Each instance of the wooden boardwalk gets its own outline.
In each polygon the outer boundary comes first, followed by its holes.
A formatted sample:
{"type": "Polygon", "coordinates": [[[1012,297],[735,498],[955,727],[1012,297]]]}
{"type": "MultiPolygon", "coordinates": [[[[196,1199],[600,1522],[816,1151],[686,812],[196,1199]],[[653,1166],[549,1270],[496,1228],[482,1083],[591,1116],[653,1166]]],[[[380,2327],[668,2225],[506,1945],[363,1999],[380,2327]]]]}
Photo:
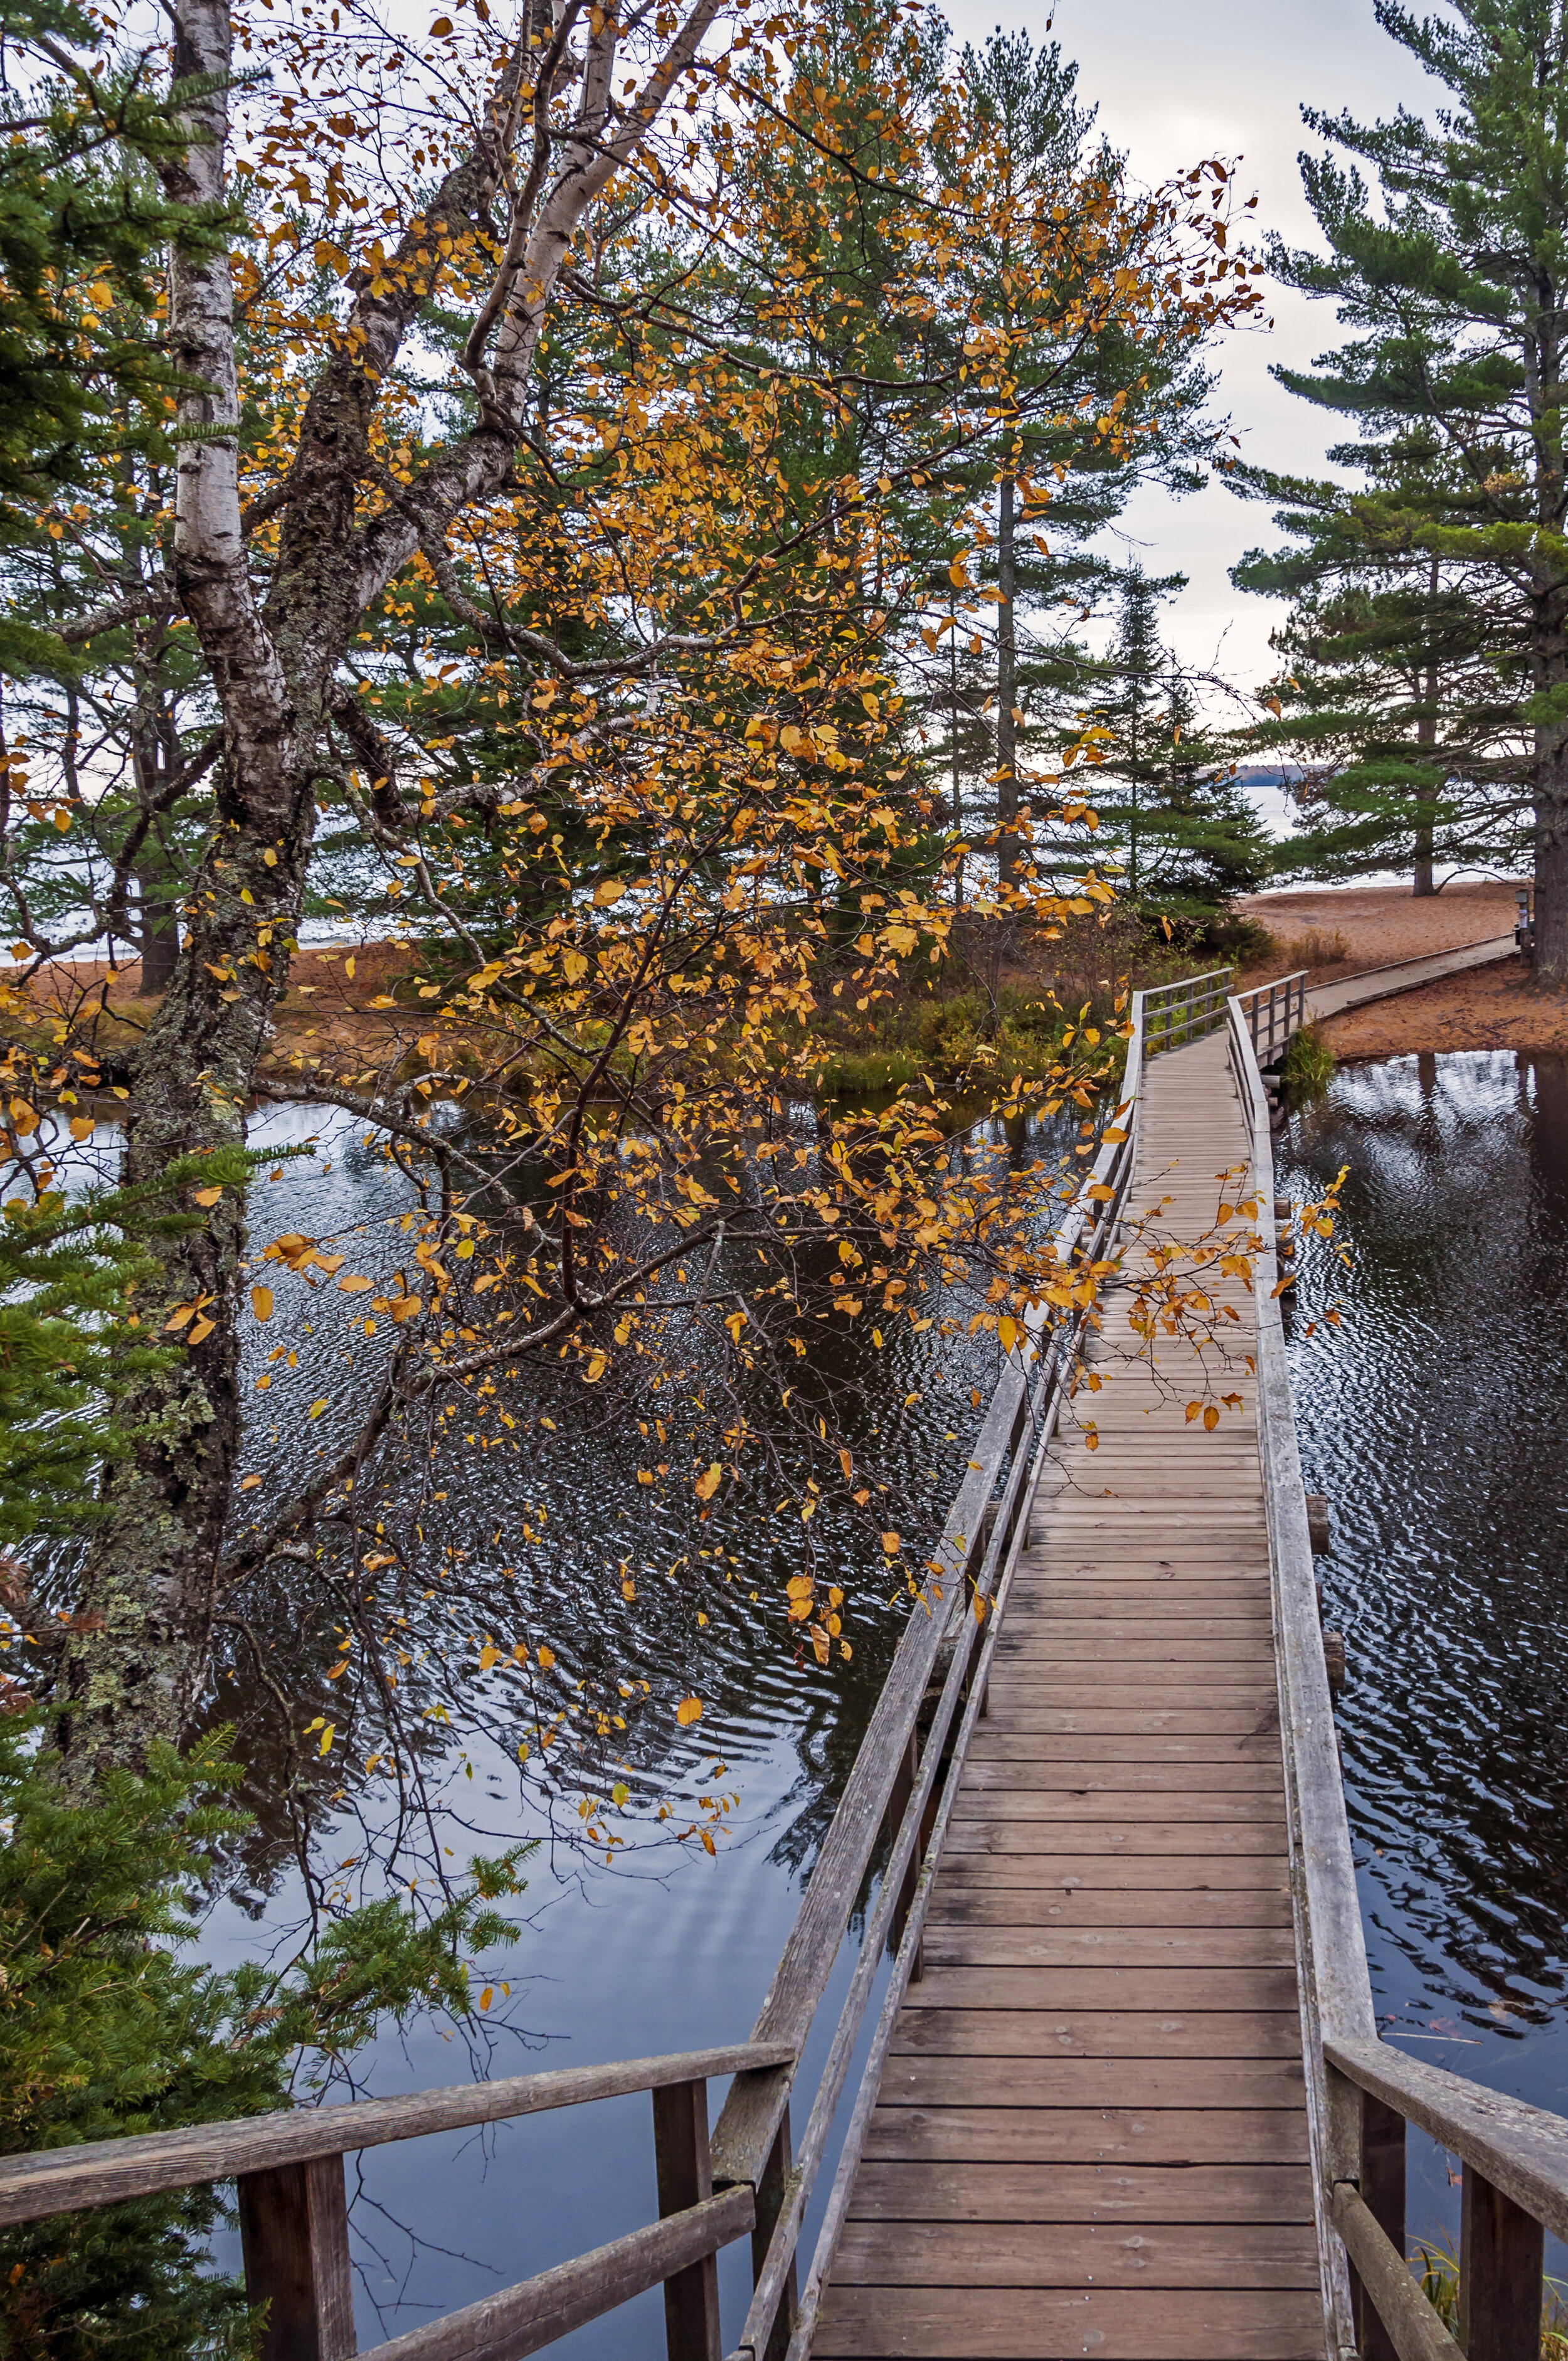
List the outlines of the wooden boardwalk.
{"type": "MultiPolygon", "coordinates": [[[[1092,1455],[1070,1426],[1049,1461],[998,1644],[988,1712],[970,1750],[926,1929],[925,1971],[901,2012],[813,2351],[818,2356],[932,2356],[932,2361],[1294,2361],[1324,2355],[1324,2313],[1313,2220],[1266,1525],[1251,1383],[1244,1367],[1216,1389],[1245,1396],[1211,1437],[1187,1424],[1190,1348],[1168,1347],[1173,1400],[1121,1358],[1113,1308],[1096,1355],[1113,1383],[1078,1401],[1102,1438],[1092,1455]]],[[[1168,1196],[1164,1224],[1190,1238],[1212,1222],[1220,1170],[1246,1161],[1247,1139],[1222,1034],[1155,1060],[1147,1071],[1132,1212],[1168,1196]]],[[[1236,1357],[1252,1349],[1251,1297],[1234,1281],[1236,1357]]]]}

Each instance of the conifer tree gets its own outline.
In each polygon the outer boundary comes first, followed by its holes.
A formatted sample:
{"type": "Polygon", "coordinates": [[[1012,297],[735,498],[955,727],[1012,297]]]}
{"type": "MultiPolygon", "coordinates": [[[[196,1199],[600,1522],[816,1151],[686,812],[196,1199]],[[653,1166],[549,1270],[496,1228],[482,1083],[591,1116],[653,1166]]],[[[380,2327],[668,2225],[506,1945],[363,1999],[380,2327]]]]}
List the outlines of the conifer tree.
{"type": "Polygon", "coordinates": [[[1183,577],[1151,578],[1134,565],[1123,579],[1118,635],[1102,667],[1103,683],[1092,708],[1093,748],[1099,769],[1092,793],[1106,857],[1119,861],[1126,899],[1150,916],[1211,923],[1234,895],[1256,890],[1268,872],[1268,835],[1235,778],[1234,765],[1200,728],[1193,697],[1157,629],[1160,600],[1184,586],[1183,577]]]}
{"type": "MultiPolygon", "coordinates": [[[[1408,856],[1425,866],[1426,840],[1486,843],[1487,829],[1471,830],[1481,797],[1493,819],[1492,844],[1506,848],[1515,810],[1532,807],[1538,976],[1568,984],[1568,500],[1563,466],[1563,388],[1568,356],[1568,8],[1562,0],[1458,0],[1445,17],[1418,18],[1391,0],[1378,0],[1378,22],[1449,93],[1431,121],[1408,112],[1375,124],[1305,111],[1307,126],[1354,160],[1304,156],[1302,177],[1327,252],[1271,248],[1271,267],[1285,282],[1333,303],[1353,338],[1309,371],[1276,371],[1290,390],[1359,429],[1332,457],[1360,473],[1354,486],[1237,470],[1236,489],[1275,501],[1295,548],[1273,560],[1252,552],[1235,573],[1241,586],[1330,600],[1330,659],[1355,655],[1339,673],[1346,701],[1297,675],[1276,686],[1308,743],[1328,710],[1349,760],[1344,797],[1375,825],[1403,793],[1408,856]],[[1362,601],[1361,620],[1332,610],[1342,594],[1362,601]]],[[[1305,605],[1290,636],[1311,633],[1305,605]]]]}

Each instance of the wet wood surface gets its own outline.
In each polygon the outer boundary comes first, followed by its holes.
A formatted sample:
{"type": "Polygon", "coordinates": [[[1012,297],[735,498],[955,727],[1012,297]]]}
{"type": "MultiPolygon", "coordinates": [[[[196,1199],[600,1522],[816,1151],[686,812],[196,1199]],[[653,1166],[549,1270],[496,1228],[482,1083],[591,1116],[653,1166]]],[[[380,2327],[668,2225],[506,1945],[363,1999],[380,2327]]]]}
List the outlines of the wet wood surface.
{"type": "MultiPolygon", "coordinates": [[[[1106,1384],[1080,1393],[1042,1484],[926,1927],[924,1975],[902,2007],[813,2353],[818,2356],[943,2361],[1321,2361],[1325,2333],[1313,2224],[1263,1490],[1254,1420],[1252,1299],[1234,1278],[1212,1290],[1239,1314],[1206,1388],[1187,1346],[1167,1345],[1153,1377],[1128,1361],[1124,1309],[1112,1300],[1093,1365],[1106,1384]],[[1211,1436],[1187,1402],[1239,1394],[1211,1436]]],[[[1162,1203],[1157,1229],[1190,1240],[1208,1227],[1249,1151],[1222,1038],[1156,1060],[1148,1071],[1132,1213],[1162,1203]]]]}

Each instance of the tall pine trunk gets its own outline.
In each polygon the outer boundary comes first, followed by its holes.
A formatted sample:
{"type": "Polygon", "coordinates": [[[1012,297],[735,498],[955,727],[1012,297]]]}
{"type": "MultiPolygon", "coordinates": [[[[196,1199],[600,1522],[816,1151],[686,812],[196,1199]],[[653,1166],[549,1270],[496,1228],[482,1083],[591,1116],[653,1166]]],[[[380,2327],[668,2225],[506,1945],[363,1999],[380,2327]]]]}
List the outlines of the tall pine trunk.
{"type": "Polygon", "coordinates": [[[997,677],[998,718],[996,736],[999,876],[1003,884],[1014,883],[1019,869],[1017,748],[1017,647],[1015,609],[1014,486],[1012,477],[1003,477],[1000,485],[998,534],[998,623],[997,677]]]}

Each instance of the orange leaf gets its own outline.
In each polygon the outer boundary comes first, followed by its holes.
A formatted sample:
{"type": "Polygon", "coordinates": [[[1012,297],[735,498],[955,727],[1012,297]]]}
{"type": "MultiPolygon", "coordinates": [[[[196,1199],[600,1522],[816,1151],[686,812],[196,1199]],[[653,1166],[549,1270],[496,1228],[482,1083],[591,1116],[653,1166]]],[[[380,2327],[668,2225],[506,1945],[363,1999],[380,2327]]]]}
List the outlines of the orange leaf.
{"type": "Polygon", "coordinates": [[[271,1289],[258,1284],[250,1290],[250,1301],[254,1315],[258,1322],[266,1322],[270,1318],[274,1306],[274,1298],[271,1289]]]}
{"type": "Polygon", "coordinates": [[[351,1275],[338,1280],[338,1291],[352,1293],[368,1291],[375,1283],[367,1278],[351,1275]]]}
{"type": "Polygon", "coordinates": [[[210,1208],[220,1200],[222,1193],[221,1185],[194,1191],[194,1202],[204,1208],[210,1208]]]}
{"type": "Polygon", "coordinates": [[[705,1502],[710,1499],[718,1489],[721,1477],[722,1470],[719,1463],[712,1463],[705,1473],[695,1481],[695,1490],[697,1498],[705,1502]]]}
{"type": "Polygon", "coordinates": [[[703,1711],[702,1702],[695,1695],[686,1697],[677,1705],[675,1717],[678,1724],[684,1727],[692,1725],[701,1719],[703,1711]]]}

